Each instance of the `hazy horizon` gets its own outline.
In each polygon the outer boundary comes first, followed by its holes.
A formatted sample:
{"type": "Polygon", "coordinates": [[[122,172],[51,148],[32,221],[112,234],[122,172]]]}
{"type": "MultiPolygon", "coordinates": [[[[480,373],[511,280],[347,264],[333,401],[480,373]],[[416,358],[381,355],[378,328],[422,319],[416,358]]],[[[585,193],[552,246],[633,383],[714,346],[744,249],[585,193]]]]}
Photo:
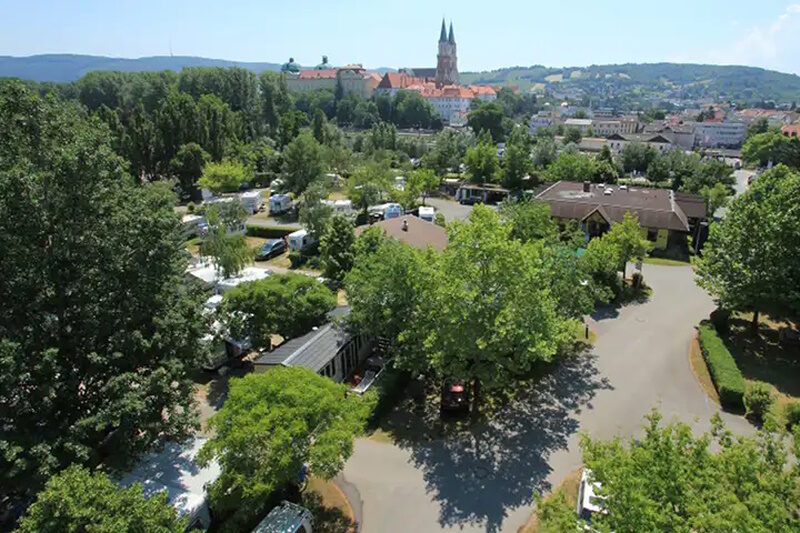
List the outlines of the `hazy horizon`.
{"type": "Polygon", "coordinates": [[[536,5],[517,0],[490,9],[478,2],[427,2],[411,0],[403,4],[378,5],[344,1],[336,4],[311,0],[300,6],[283,3],[271,5],[251,0],[219,4],[208,0],[163,2],[144,0],[107,3],[79,0],[65,4],[49,0],[27,3],[0,0],[5,17],[0,22],[0,55],[19,57],[47,54],[93,55],[129,59],[157,56],[191,56],[239,62],[283,63],[291,56],[304,65],[316,65],[325,54],[333,64],[360,63],[369,68],[434,67],[441,16],[453,21],[461,71],[479,71],[520,66],[542,65],[557,68],[630,63],[689,63],[751,66],[800,75],[800,55],[796,35],[800,34],[800,2],[765,0],[757,4],[743,0],[694,2],[674,0],[668,9],[634,0],[620,0],[609,6],[586,0],[566,5],[536,5]]]}

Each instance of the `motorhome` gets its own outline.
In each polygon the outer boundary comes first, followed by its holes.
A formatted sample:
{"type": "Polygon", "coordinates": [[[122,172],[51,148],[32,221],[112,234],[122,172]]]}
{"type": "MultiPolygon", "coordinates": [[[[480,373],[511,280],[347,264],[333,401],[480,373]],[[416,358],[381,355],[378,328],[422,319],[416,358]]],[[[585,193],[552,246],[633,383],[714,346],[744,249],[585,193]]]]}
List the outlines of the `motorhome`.
{"type": "Polygon", "coordinates": [[[146,498],[162,492],[166,493],[167,502],[176,509],[179,516],[188,518],[187,530],[206,530],[210,527],[211,519],[206,488],[221,475],[220,465],[214,460],[202,468],[195,462],[195,458],[205,442],[205,438],[197,437],[187,445],[172,442],[165,445],[161,451],[149,454],[129,473],[119,481],[120,486],[127,487],[135,483],[141,483],[146,498]]]}
{"type": "Polygon", "coordinates": [[[286,194],[275,194],[269,198],[269,208],[270,214],[282,214],[291,210],[293,206],[292,198],[286,194]]]}
{"type": "Polygon", "coordinates": [[[260,191],[248,191],[240,194],[240,200],[243,206],[250,214],[254,214],[260,210],[262,206],[263,202],[262,196],[260,191]]]}
{"type": "Polygon", "coordinates": [[[317,243],[317,242],[306,229],[301,229],[289,234],[287,238],[290,251],[301,251],[317,243]]]}
{"type": "Polygon", "coordinates": [[[352,201],[345,199],[340,200],[322,200],[323,204],[331,207],[336,215],[342,215],[349,216],[353,214],[352,201]]]}
{"type": "Polygon", "coordinates": [[[425,220],[429,222],[433,222],[435,215],[435,208],[430,206],[420,206],[418,211],[420,219],[425,220]]]}
{"type": "Polygon", "coordinates": [[[397,218],[403,215],[404,211],[401,205],[397,203],[386,203],[377,205],[369,207],[369,213],[372,215],[378,215],[382,219],[386,220],[387,219],[397,218]]]}
{"type": "Polygon", "coordinates": [[[185,237],[187,238],[196,237],[202,235],[204,229],[208,226],[206,218],[200,215],[192,214],[187,214],[182,217],[182,225],[185,237]]]}

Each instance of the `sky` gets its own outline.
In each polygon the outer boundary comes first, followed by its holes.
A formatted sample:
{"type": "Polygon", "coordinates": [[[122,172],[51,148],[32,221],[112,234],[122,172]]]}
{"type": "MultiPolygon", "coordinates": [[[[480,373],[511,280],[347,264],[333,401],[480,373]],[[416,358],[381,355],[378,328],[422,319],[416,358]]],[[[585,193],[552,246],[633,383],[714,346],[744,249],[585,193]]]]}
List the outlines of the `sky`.
{"type": "Polygon", "coordinates": [[[23,56],[46,53],[73,53],[123,57],[162,55],[190,55],[239,61],[284,62],[291,56],[304,65],[316,65],[324,53],[333,64],[360,63],[369,68],[435,66],[438,35],[443,16],[453,21],[458,50],[459,71],[488,70],[511,66],[543,65],[553,67],[580,66],[611,63],[668,61],[750,65],[800,74],[800,0],[673,0],[665,2],[638,0],[507,0],[500,2],[409,0],[398,1],[242,0],[70,0],[0,0],[0,55],[23,56]]]}

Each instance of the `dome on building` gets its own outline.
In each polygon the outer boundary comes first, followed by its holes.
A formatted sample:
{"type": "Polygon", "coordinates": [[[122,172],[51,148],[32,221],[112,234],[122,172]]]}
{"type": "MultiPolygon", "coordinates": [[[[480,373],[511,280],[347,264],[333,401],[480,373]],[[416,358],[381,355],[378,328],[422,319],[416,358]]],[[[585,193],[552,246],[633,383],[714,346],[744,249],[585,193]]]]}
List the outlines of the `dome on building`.
{"type": "Polygon", "coordinates": [[[328,56],[324,55],[322,57],[322,62],[315,67],[316,70],[326,70],[331,68],[331,66],[328,61],[328,56]]]}
{"type": "Polygon", "coordinates": [[[283,64],[281,68],[281,72],[299,73],[301,67],[295,62],[293,56],[288,62],[283,64]]]}

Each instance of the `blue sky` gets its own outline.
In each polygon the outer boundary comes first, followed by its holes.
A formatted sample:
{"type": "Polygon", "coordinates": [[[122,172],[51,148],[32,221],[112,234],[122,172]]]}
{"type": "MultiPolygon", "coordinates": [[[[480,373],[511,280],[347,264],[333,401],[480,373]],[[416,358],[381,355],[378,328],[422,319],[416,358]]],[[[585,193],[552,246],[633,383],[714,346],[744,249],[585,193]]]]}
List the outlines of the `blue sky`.
{"type": "Polygon", "coordinates": [[[526,0],[441,2],[416,0],[386,2],[362,0],[228,1],[190,0],[74,0],[70,1],[0,0],[0,55],[20,56],[43,53],[78,53],[126,57],[170,54],[192,55],[233,60],[283,62],[291,55],[304,65],[317,64],[324,53],[336,64],[361,63],[368,67],[434,66],[438,34],[442,16],[454,21],[461,71],[520,65],[573,66],[628,62],[683,61],[754,65],[800,74],[800,0],[673,0],[659,3],[642,0],[593,1],[589,0],[557,1],[526,0]]]}

